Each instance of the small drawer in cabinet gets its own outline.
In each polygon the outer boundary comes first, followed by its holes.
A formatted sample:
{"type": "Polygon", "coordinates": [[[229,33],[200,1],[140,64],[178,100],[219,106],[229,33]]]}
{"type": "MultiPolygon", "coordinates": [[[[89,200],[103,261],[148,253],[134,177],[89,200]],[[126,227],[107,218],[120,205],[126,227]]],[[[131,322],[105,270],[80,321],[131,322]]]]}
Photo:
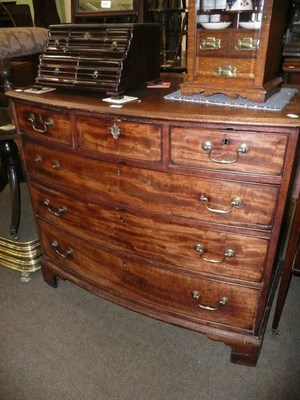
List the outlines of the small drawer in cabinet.
{"type": "Polygon", "coordinates": [[[123,208],[110,207],[94,202],[78,199],[65,193],[59,192],[52,188],[47,188],[35,182],[31,182],[31,191],[35,211],[38,216],[62,228],[88,240],[93,240],[103,244],[123,251],[132,252],[139,256],[159,262],[175,266],[184,270],[193,270],[199,272],[255,282],[261,282],[266,255],[268,248],[268,241],[263,239],[218,231],[212,231],[201,228],[187,226],[172,222],[167,222],[147,217],[141,214],[133,213],[123,208]]]}
{"type": "Polygon", "coordinates": [[[72,145],[72,136],[71,123],[69,115],[70,114],[46,108],[36,107],[21,103],[15,103],[16,110],[18,127],[20,132],[31,137],[56,142],[67,145],[72,145]]]}
{"type": "Polygon", "coordinates": [[[177,127],[175,126],[170,129],[170,161],[172,165],[186,166],[199,169],[224,170],[240,172],[250,174],[259,174],[281,176],[288,139],[288,135],[267,133],[217,130],[207,129],[205,127],[189,128],[177,127]]]}
{"type": "Polygon", "coordinates": [[[254,31],[235,30],[237,31],[232,32],[231,44],[229,48],[229,52],[228,57],[245,58],[252,58],[250,59],[256,58],[257,51],[260,43],[259,38],[258,31],[252,30],[254,31]]]}
{"type": "Polygon", "coordinates": [[[76,120],[77,131],[79,147],[83,149],[104,155],[111,155],[125,158],[158,163],[162,161],[162,127],[157,124],[144,123],[132,120],[123,120],[111,118],[95,118],[84,115],[77,115],[76,120]]]}
{"type": "MultiPolygon", "coordinates": [[[[196,72],[199,77],[205,77],[232,78],[255,79],[255,64],[252,59],[248,58],[238,59],[231,58],[213,57],[197,57],[196,72]]],[[[228,85],[235,84],[229,80],[228,85]]]]}
{"type": "Polygon", "coordinates": [[[118,207],[129,206],[135,209],[177,217],[191,218],[203,221],[236,226],[250,227],[264,230],[272,228],[273,220],[275,216],[279,187],[275,185],[263,185],[231,181],[213,180],[195,176],[187,176],[108,163],[94,160],[84,159],[74,154],[63,153],[58,151],[53,153],[52,149],[22,140],[28,173],[39,178],[64,188],[68,188],[85,196],[89,194],[107,203],[117,204],[118,207]]]}
{"type": "Polygon", "coordinates": [[[219,57],[225,57],[228,51],[228,42],[229,44],[228,35],[228,31],[218,31],[213,30],[208,32],[205,30],[200,30],[197,32],[198,48],[198,52],[199,56],[203,56],[212,57],[214,56],[219,57]]]}
{"type": "Polygon", "coordinates": [[[209,321],[251,331],[253,327],[259,296],[259,290],[245,286],[237,285],[200,277],[195,274],[184,274],[149,262],[136,259],[124,253],[112,252],[107,249],[96,246],[91,241],[87,241],[77,238],[46,223],[39,221],[39,226],[41,234],[41,243],[46,258],[58,264],[69,273],[87,280],[131,302],[139,305],[143,304],[146,310],[151,308],[163,310],[191,321],[209,321]]]}

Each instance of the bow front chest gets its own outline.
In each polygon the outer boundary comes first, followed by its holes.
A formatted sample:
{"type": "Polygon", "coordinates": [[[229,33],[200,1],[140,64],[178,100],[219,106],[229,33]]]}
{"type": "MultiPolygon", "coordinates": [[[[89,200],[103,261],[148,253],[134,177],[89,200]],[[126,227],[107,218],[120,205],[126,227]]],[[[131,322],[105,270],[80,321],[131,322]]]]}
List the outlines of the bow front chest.
{"type": "MultiPolygon", "coordinates": [[[[102,101],[100,95],[52,92],[41,95],[14,91],[8,93],[21,137],[23,158],[43,253],[42,270],[45,281],[55,287],[59,278],[64,278],[104,298],[143,314],[205,334],[212,339],[223,342],[232,347],[231,362],[255,366],[260,351],[267,319],[280,269],[280,237],[296,160],[299,155],[299,118],[289,118],[286,114],[295,114],[300,104],[297,94],[281,112],[257,111],[168,101],[164,99],[165,89],[146,89],[132,93],[141,100],[115,109],[102,101]]],[[[170,91],[179,87],[173,84],[170,91]]]]}

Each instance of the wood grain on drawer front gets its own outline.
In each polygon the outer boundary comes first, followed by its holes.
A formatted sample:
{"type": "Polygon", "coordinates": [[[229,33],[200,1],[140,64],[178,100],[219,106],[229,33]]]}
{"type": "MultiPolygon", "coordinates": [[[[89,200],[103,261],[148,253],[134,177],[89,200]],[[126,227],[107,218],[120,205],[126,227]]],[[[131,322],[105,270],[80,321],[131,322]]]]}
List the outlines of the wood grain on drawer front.
{"type": "Polygon", "coordinates": [[[59,111],[35,107],[21,103],[16,103],[15,105],[18,118],[19,129],[23,133],[32,137],[51,141],[52,142],[57,142],[68,145],[72,145],[71,123],[68,113],[59,111]]]}
{"type": "Polygon", "coordinates": [[[259,297],[259,290],[218,281],[201,278],[195,274],[181,274],[180,272],[165,268],[133,258],[124,253],[112,252],[99,246],[95,246],[93,242],[79,239],[44,222],[40,221],[41,242],[45,257],[61,265],[63,269],[67,269],[70,273],[74,273],[91,282],[130,300],[151,308],[158,308],[179,315],[185,319],[200,319],[229,325],[233,327],[251,330],[253,325],[259,297]],[[198,304],[217,309],[213,311],[201,308],[198,304]],[[225,298],[229,301],[225,306],[218,304],[225,298]],[[200,299],[196,297],[196,291],[200,295],[200,299]]]}
{"type": "Polygon", "coordinates": [[[288,136],[283,134],[272,134],[249,132],[240,132],[219,130],[199,129],[172,127],[170,137],[170,152],[171,164],[203,169],[225,170],[234,171],[252,174],[258,174],[281,175],[287,146],[288,136]]]}
{"type": "Polygon", "coordinates": [[[154,162],[161,162],[162,156],[162,128],[160,125],[130,121],[126,121],[109,118],[108,119],[102,118],[102,119],[85,116],[77,116],[77,130],[79,147],[96,153],[118,156],[126,158],[154,162]]]}
{"type": "Polygon", "coordinates": [[[268,241],[239,234],[231,234],[219,231],[212,231],[154,219],[130,212],[125,209],[105,206],[94,202],[74,198],[74,196],[59,192],[54,189],[44,187],[39,184],[31,182],[31,190],[35,210],[37,215],[85,239],[99,242],[106,246],[112,247],[138,255],[159,262],[165,263],[185,269],[189,269],[206,273],[257,282],[261,280],[268,247],[268,241]],[[198,247],[202,245],[203,251],[198,247]]]}
{"type": "Polygon", "coordinates": [[[56,185],[74,190],[82,194],[96,197],[108,203],[117,203],[119,207],[128,207],[176,217],[184,217],[221,224],[251,227],[258,229],[271,229],[276,208],[279,188],[274,185],[263,185],[229,181],[214,180],[213,185],[210,179],[174,174],[125,166],[115,165],[94,160],[82,159],[74,154],[64,153],[47,148],[24,140],[23,145],[28,173],[45,180],[56,185]]]}

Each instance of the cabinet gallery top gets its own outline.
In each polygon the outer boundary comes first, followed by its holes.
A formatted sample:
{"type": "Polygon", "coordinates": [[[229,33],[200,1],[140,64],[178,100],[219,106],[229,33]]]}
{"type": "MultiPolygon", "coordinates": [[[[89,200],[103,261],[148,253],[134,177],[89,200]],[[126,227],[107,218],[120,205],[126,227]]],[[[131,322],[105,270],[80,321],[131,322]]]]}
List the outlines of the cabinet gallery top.
{"type": "Polygon", "coordinates": [[[286,104],[279,110],[267,109],[263,108],[259,109],[246,107],[242,103],[239,107],[222,104],[212,104],[187,101],[181,97],[180,86],[182,75],[173,74],[162,77],[163,81],[171,81],[170,88],[150,88],[144,87],[131,91],[125,94],[136,97],[136,100],[122,105],[116,105],[102,100],[109,97],[102,93],[75,91],[71,89],[57,89],[50,92],[40,94],[24,91],[12,90],[6,93],[10,100],[18,100],[24,102],[30,102],[34,105],[85,112],[165,120],[194,122],[229,123],[236,124],[296,127],[300,128],[300,86],[282,87],[288,90],[290,96],[286,104]]]}

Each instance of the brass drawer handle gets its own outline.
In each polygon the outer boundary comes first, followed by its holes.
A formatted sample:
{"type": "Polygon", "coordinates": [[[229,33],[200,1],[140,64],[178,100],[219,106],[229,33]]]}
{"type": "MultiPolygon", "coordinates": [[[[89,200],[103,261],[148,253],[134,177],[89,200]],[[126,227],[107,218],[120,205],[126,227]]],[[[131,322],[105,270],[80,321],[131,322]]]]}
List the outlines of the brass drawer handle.
{"type": "Polygon", "coordinates": [[[259,41],[258,39],[254,39],[250,37],[245,37],[238,40],[235,47],[235,49],[238,51],[254,51],[258,50],[259,46],[259,41]]]}
{"type": "Polygon", "coordinates": [[[228,65],[224,65],[222,66],[218,66],[216,72],[217,76],[224,77],[228,77],[228,78],[232,77],[236,77],[237,75],[237,68],[234,66],[228,65]]]}
{"type": "Polygon", "coordinates": [[[210,37],[208,37],[201,40],[200,49],[203,50],[217,50],[221,49],[221,40],[218,38],[210,37]]]}
{"type": "Polygon", "coordinates": [[[225,297],[223,297],[219,300],[218,305],[217,307],[207,306],[209,305],[204,305],[200,303],[200,299],[201,295],[200,292],[196,291],[192,291],[192,297],[198,301],[197,303],[199,307],[205,310],[210,311],[216,311],[218,310],[229,303],[229,300],[225,297]]]}
{"type": "Polygon", "coordinates": [[[60,207],[56,209],[52,206],[50,201],[49,199],[45,199],[43,202],[43,204],[51,214],[52,214],[59,217],[63,215],[67,212],[67,208],[63,206],[60,207]]]}
{"type": "Polygon", "coordinates": [[[121,133],[121,131],[119,127],[114,123],[112,126],[108,127],[109,131],[110,129],[111,134],[116,141],[119,137],[121,133]]]}
{"type": "Polygon", "coordinates": [[[201,259],[204,261],[211,263],[216,264],[222,263],[226,261],[226,258],[231,258],[235,256],[235,254],[234,250],[230,249],[226,249],[224,252],[223,258],[218,260],[216,259],[210,259],[204,256],[205,249],[204,246],[199,243],[196,243],[193,247],[195,251],[199,254],[201,259]]]}
{"type": "Polygon", "coordinates": [[[55,240],[53,241],[52,241],[51,245],[54,250],[60,257],[69,259],[73,257],[73,250],[71,249],[69,249],[64,252],[62,252],[60,251],[58,242],[55,240]]]}
{"type": "Polygon", "coordinates": [[[226,210],[218,209],[213,208],[209,206],[209,200],[208,198],[204,193],[200,194],[199,199],[201,202],[205,203],[206,209],[210,212],[217,214],[227,214],[231,213],[234,208],[241,208],[243,205],[244,204],[242,199],[239,197],[238,197],[231,199],[230,203],[231,207],[226,210]]]}
{"type": "Polygon", "coordinates": [[[226,164],[231,164],[235,163],[239,160],[240,154],[245,154],[249,152],[250,148],[249,144],[243,143],[236,149],[236,156],[234,159],[230,160],[219,160],[215,158],[212,157],[213,146],[211,142],[210,141],[206,141],[202,143],[201,147],[204,151],[208,152],[208,156],[211,161],[215,163],[226,164]]]}
{"type": "Polygon", "coordinates": [[[36,116],[34,114],[30,114],[28,118],[28,121],[31,122],[31,125],[34,130],[40,133],[45,133],[50,129],[52,129],[54,125],[52,119],[48,118],[45,120],[44,121],[40,113],[36,119],[36,116]]]}

